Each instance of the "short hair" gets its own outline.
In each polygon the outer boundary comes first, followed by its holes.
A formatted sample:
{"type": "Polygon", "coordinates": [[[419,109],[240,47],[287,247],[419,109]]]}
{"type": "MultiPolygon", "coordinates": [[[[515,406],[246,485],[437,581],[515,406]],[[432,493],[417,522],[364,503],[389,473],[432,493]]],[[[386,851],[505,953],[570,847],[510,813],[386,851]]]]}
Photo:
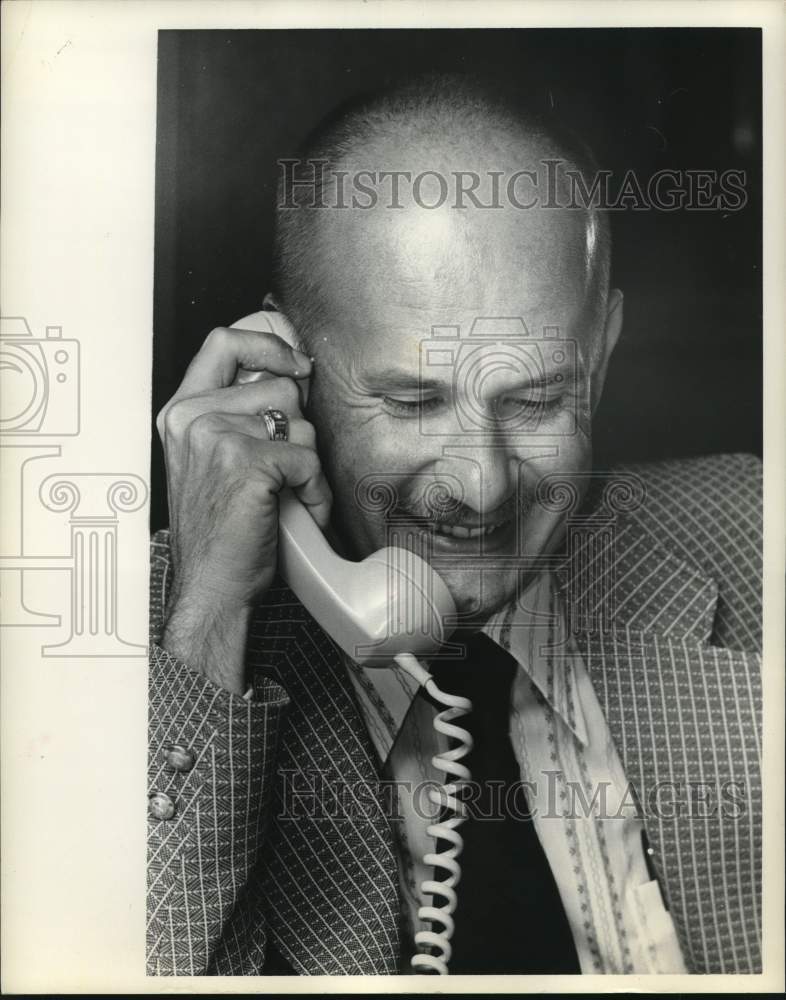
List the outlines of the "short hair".
{"type": "MultiPolygon", "coordinates": [[[[324,161],[324,172],[315,176],[308,192],[288,184],[284,176],[279,176],[274,232],[271,290],[280,308],[287,313],[306,343],[319,315],[317,270],[309,256],[322,212],[312,206],[323,194],[322,178],[333,176],[347,160],[376,138],[400,138],[403,131],[423,135],[428,129],[454,127],[460,134],[492,124],[547,146],[578,171],[588,190],[587,180],[598,173],[598,165],[589,144],[552,109],[536,109],[531,102],[514,95],[505,83],[472,75],[430,73],[391,87],[353,97],[323,118],[299,145],[294,159],[299,162],[324,161]]],[[[595,314],[604,310],[608,291],[611,253],[611,235],[607,211],[591,206],[587,208],[595,228],[595,263],[587,293],[595,314]]]]}

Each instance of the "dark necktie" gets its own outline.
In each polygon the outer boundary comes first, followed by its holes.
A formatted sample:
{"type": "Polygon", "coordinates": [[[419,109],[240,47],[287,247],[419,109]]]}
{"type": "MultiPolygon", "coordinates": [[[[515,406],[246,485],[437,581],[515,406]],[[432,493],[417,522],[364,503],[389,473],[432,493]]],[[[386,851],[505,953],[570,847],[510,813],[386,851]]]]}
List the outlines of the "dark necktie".
{"type": "MultiPolygon", "coordinates": [[[[457,886],[458,901],[449,967],[452,974],[567,974],[580,972],[574,941],[554,878],[529,814],[526,795],[509,737],[510,695],[516,664],[512,656],[481,632],[469,640],[465,659],[446,661],[435,660],[430,667],[436,683],[444,691],[469,698],[474,711],[456,722],[471,732],[475,746],[464,760],[480,793],[469,808],[470,817],[459,828],[465,844],[458,860],[463,874],[457,886]],[[490,813],[501,818],[482,819],[490,813]]],[[[449,846],[438,840],[438,852],[449,846]]],[[[434,878],[445,877],[439,868],[434,878]]]]}

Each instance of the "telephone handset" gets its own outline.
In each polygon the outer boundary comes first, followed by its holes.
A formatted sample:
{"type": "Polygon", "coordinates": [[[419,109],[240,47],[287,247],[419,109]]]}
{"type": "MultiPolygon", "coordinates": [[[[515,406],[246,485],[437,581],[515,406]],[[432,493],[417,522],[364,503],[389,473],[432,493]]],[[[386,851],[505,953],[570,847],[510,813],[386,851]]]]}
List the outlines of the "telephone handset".
{"type": "MultiPolygon", "coordinates": [[[[332,548],[311,515],[291,490],[283,489],[279,496],[279,571],[312,616],[353,660],[369,666],[391,666],[394,662],[413,676],[444,709],[435,716],[434,728],[458,744],[432,758],[432,763],[450,778],[442,788],[429,790],[431,801],[453,813],[426,828],[429,835],[452,844],[447,850],[424,855],[424,865],[446,869],[447,878],[422,882],[422,895],[442,898],[442,905],[421,906],[417,916],[440,930],[417,930],[414,941],[422,950],[411,958],[413,970],[447,974],[456,898],[455,887],[461,875],[457,860],[463,845],[458,829],[466,817],[460,789],[472,778],[462,759],[472,747],[471,735],[455,722],[473,709],[468,699],[442,692],[417,658],[435,652],[450,636],[456,616],[455,604],[445,582],[425,561],[406,548],[384,547],[358,563],[342,559],[332,548]]],[[[292,346],[296,346],[295,329],[280,312],[260,311],[238,320],[232,327],[275,334],[292,346]]]]}
{"type": "MultiPolygon", "coordinates": [[[[447,586],[429,564],[408,549],[386,547],[359,562],[345,560],[335,553],[303,504],[288,488],[280,495],[279,518],[279,567],[281,574],[314,618],[353,659],[369,666],[389,666],[396,655],[404,653],[426,656],[444,644],[452,630],[449,623],[455,619],[455,606],[447,586]]],[[[295,330],[281,313],[263,311],[247,316],[232,325],[238,328],[274,333],[295,347],[295,330]]]]}

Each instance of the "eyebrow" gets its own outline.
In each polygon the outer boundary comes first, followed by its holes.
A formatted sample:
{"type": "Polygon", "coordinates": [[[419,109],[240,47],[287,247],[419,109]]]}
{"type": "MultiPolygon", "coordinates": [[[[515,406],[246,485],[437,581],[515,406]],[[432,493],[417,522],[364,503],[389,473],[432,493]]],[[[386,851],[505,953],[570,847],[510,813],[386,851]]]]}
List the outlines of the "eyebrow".
{"type": "Polygon", "coordinates": [[[391,369],[369,373],[363,377],[363,381],[368,389],[378,389],[404,391],[431,391],[437,389],[443,389],[453,381],[449,377],[445,382],[431,378],[425,378],[395,369],[391,369]]]}
{"type": "MultiPolygon", "coordinates": [[[[372,391],[401,391],[424,392],[451,388],[453,383],[452,376],[448,376],[444,381],[431,378],[426,378],[396,369],[388,369],[367,373],[362,380],[366,388],[372,391]]],[[[535,389],[553,385],[558,381],[556,376],[560,375],[569,382],[575,373],[572,364],[526,383],[527,388],[535,389]]]]}

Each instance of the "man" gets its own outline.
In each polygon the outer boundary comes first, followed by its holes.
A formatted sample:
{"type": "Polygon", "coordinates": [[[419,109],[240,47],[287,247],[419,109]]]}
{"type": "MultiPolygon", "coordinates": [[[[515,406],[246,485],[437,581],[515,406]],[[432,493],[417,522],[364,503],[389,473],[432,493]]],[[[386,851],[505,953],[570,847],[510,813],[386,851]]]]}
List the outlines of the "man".
{"type": "Polygon", "coordinates": [[[443,956],[452,973],[746,972],[760,969],[759,660],[760,639],[758,466],[751,457],[721,456],[604,472],[591,467],[591,419],[622,324],[622,294],[609,286],[609,221],[590,204],[576,202],[577,176],[590,190],[592,161],[576,142],[471,83],[437,78],[374,97],[333,116],[307,143],[298,173],[286,165],[278,202],[275,291],[265,299],[273,330],[295,329],[302,353],[272,333],[222,328],[211,333],[158,422],[167,457],[171,528],[153,540],[151,603],[149,966],[151,974],[375,974],[408,972],[413,952],[443,956]],[[427,663],[443,691],[470,698],[471,778],[456,908],[446,921],[419,907],[437,906],[450,868],[450,841],[422,790],[446,779],[430,761],[452,743],[433,734],[435,703],[401,670],[364,669],[341,652],[277,575],[278,492],[290,486],[345,557],[362,558],[396,538],[424,548],[455,600],[460,622],[450,650],[427,663]],[[414,943],[416,932],[444,930],[443,944],[414,943]]]}

